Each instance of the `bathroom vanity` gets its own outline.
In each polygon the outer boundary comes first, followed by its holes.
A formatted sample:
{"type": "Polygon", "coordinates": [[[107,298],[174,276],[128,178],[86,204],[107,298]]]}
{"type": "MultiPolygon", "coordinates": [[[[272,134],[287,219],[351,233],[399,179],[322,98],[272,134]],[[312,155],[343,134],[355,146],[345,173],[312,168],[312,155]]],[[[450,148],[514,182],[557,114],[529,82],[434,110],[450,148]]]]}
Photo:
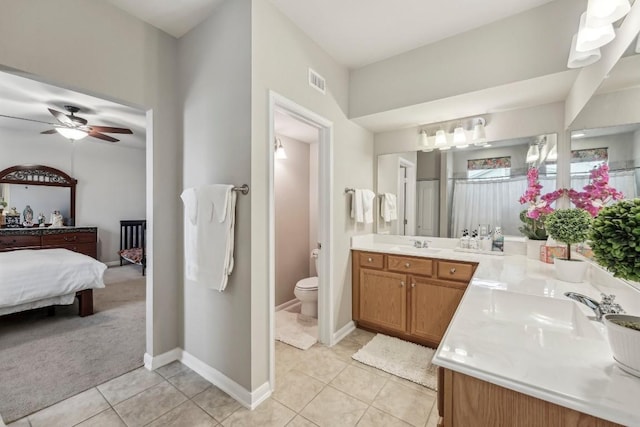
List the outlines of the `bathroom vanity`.
{"type": "Polygon", "coordinates": [[[358,326],[435,348],[438,346],[473,274],[476,264],[464,262],[386,253],[360,251],[354,250],[352,254],[353,319],[358,326]]]}
{"type": "Polygon", "coordinates": [[[354,318],[358,325],[427,345],[439,344],[432,363],[439,366],[438,407],[441,427],[476,426],[640,426],[640,412],[636,402],[640,392],[640,379],[624,372],[616,365],[609,347],[604,326],[593,319],[593,312],[587,307],[565,297],[564,292],[577,291],[599,301],[601,292],[616,295],[616,300],[630,314],[640,313],[640,291],[615,278],[595,264],[590,265],[588,279],[581,283],[568,283],[556,279],[553,265],[529,259],[507,244],[504,256],[498,256],[458,252],[453,239],[430,238],[433,242],[430,249],[413,248],[410,239],[400,236],[367,235],[352,237],[354,318]]]}

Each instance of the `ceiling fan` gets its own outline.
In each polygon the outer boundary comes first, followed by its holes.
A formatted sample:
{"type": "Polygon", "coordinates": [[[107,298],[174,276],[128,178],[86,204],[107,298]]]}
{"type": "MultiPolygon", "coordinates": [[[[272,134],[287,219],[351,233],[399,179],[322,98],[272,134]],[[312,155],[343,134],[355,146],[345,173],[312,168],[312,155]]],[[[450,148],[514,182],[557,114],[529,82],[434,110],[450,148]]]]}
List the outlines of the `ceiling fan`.
{"type": "Polygon", "coordinates": [[[41,134],[53,134],[58,133],[71,140],[79,140],[89,136],[109,142],[118,142],[119,140],[104,133],[133,134],[132,129],[115,127],[92,125],[88,124],[87,120],[74,114],[80,111],[80,108],[70,105],[63,106],[70,113],[68,114],[49,108],[48,111],[54,116],[58,123],[51,123],[38,120],[9,116],[0,114],[0,117],[4,117],[35,122],[44,123],[54,126],[54,128],[41,132],[41,134]]]}

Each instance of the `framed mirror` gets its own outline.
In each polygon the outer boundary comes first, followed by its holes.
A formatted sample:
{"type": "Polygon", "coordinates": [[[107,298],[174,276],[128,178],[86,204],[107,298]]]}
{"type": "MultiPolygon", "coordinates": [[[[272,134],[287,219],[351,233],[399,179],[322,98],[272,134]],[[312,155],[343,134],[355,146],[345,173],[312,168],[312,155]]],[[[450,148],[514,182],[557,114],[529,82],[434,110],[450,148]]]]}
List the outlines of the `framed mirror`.
{"type": "Polygon", "coordinates": [[[65,225],[75,225],[75,201],[77,181],[62,171],[51,167],[40,165],[20,165],[10,167],[0,172],[0,195],[7,203],[6,211],[14,207],[21,216],[21,223],[24,219],[21,214],[28,204],[34,213],[34,220],[41,213],[45,216],[45,220],[48,224],[51,213],[57,210],[63,215],[65,225]]]}
{"type": "Polygon", "coordinates": [[[526,207],[519,203],[519,198],[527,189],[527,171],[532,167],[538,168],[542,194],[556,189],[557,134],[547,134],[529,137],[498,141],[485,145],[445,151],[411,152],[378,155],[377,174],[377,191],[380,201],[385,193],[396,194],[398,217],[397,221],[385,221],[381,215],[377,215],[377,233],[442,237],[460,237],[464,229],[473,230],[486,223],[492,229],[499,225],[505,235],[521,236],[518,229],[521,225],[519,215],[526,207]]]}

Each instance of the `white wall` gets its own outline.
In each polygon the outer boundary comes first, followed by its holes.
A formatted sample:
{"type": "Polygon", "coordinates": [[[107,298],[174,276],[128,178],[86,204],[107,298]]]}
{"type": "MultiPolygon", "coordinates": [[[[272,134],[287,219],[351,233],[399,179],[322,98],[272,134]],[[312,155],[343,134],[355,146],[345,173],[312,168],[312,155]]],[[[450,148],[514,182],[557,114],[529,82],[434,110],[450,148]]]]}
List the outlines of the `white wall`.
{"type": "MultiPolygon", "coordinates": [[[[85,139],[72,144],[67,140],[53,135],[35,136],[27,132],[9,131],[5,129],[0,131],[0,170],[10,166],[25,164],[39,164],[59,169],[78,180],[76,199],[76,226],[98,226],[98,259],[103,262],[118,262],[119,238],[120,232],[119,221],[125,219],[145,219],[146,154],[144,150],[123,147],[116,144],[105,144],[85,139]]],[[[35,218],[40,212],[36,201],[32,205],[35,218]]],[[[51,212],[42,206],[47,222],[51,212]]],[[[67,195],[66,205],[70,201],[67,195]]],[[[20,212],[25,207],[18,207],[20,212]]]]}
{"type": "MultiPolygon", "coordinates": [[[[309,249],[309,255],[312,250],[317,248],[319,239],[318,230],[319,190],[319,143],[312,143],[309,147],[309,249]]],[[[308,259],[310,276],[318,276],[316,265],[316,259],[311,257],[308,259]]]]}
{"type": "Polygon", "coordinates": [[[612,168],[626,167],[626,162],[633,160],[634,148],[634,133],[626,133],[624,134],[572,139],[571,149],[575,150],[601,148],[607,148],[609,166],[612,168]]]}
{"type": "Polygon", "coordinates": [[[180,88],[183,116],[183,187],[187,188],[215,183],[236,185],[251,184],[250,194],[238,195],[236,211],[234,269],[224,292],[213,291],[191,281],[184,281],[184,314],[183,349],[248,390],[252,390],[251,303],[252,230],[250,217],[256,190],[251,182],[251,160],[250,156],[251,130],[251,0],[226,0],[221,3],[206,20],[179,40],[180,88]]]}
{"type": "Polygon", "coordinates": [[[11,67],[39,77],[46,82],[147,110],[150,122],[147,131],[147,199],[149,259],[147,282],[147,352],[152,356],[177,348],[180,322],[178,277],[181,271],[181,251],[176,246],[181,234],[176,226],[179,206],[178,187],[180,163],[175,160],[180,158],[179,112],[176,107],[177,47],[175,39],[105,2],[78,0],[26,0],[22,1],[0,0],[0,66],[11,67]],[[59,48],[72,43],[73,49],[59,48]]]}
{"type": "Polygon", "coordinates": [[[453,159],[453,176],[457,178],[462,177],[466,178],[468,167],[468,160],[503,157],[511,157],[511,166],[512,176],[516,170],[521,174],[526,173],[528,166],[525,161],[529,145],[526,143],[520,145],[501,147],[499,141],[494,143],[492,147],[475,150],[457,150],[451,152],[453,159]]]}
{"type": "Polygon", "coordinates": [[[309,261],[310,233],[310,145],[278,134],[286,151],[287,159],[276,159],[274,166],[275,223],[275,273],[276,277],[275,286],[275,306],[279,305],[294,299],[294,289],[297,281],[310,276],[309,261]]]}
{"type": "Polygon", "coordinates": [[[567,50],[578,24],[579,17],[586,7],[583,0],[564,0],[550,2],[542,6],[490,24],[352,71],[351,76],[349,117],[358,117],[448,97],[564,71],[566,70],[567,50]]]}
{"type": "Polygon", "coordinates": [[[373,188],[373,162],[371,133],[349,121],[346,115],[348,104],[348,70],[338,64],[305,35],[267,0],[254,0],[252,10],[252,145],[251,151],[252,165],[252,279],[252,337],[253,365],[255,374],[254,387],[267,378],[268,368],[268,291],[267,273],[268,269],[268,152],[270,141],[268,135],[268,93],[271,89],[333,122],[333,169],[334,173],[333,194],[333,247],[334,263],[330,281],[334,296],[335,318],[330,320],[335,331],[351,321],[351,292],[350,235],[372,232],[372,226],[355,226],[349,217],[348,199],[344,194],[344,187],[373,188]],[[326,78],[328,90],[325,96],[307,85],[308,67],[312,68],[326,78]]]}

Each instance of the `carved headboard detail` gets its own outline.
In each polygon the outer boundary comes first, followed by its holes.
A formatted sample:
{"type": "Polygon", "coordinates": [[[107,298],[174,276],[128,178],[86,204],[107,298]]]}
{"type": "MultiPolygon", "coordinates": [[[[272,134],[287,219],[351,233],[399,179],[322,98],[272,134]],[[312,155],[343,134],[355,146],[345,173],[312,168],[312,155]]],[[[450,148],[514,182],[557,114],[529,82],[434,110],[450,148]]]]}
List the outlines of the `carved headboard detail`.
{"type": "Polygon", "coordinates": [[[16,165],[0,171],[0,183],[32,185],[62,187],[66,187],[70,188],[70,218],[73,224],[75,221],[75,205],[77,180],[62,171],[52,167],[40,165],[16,165]]]}

